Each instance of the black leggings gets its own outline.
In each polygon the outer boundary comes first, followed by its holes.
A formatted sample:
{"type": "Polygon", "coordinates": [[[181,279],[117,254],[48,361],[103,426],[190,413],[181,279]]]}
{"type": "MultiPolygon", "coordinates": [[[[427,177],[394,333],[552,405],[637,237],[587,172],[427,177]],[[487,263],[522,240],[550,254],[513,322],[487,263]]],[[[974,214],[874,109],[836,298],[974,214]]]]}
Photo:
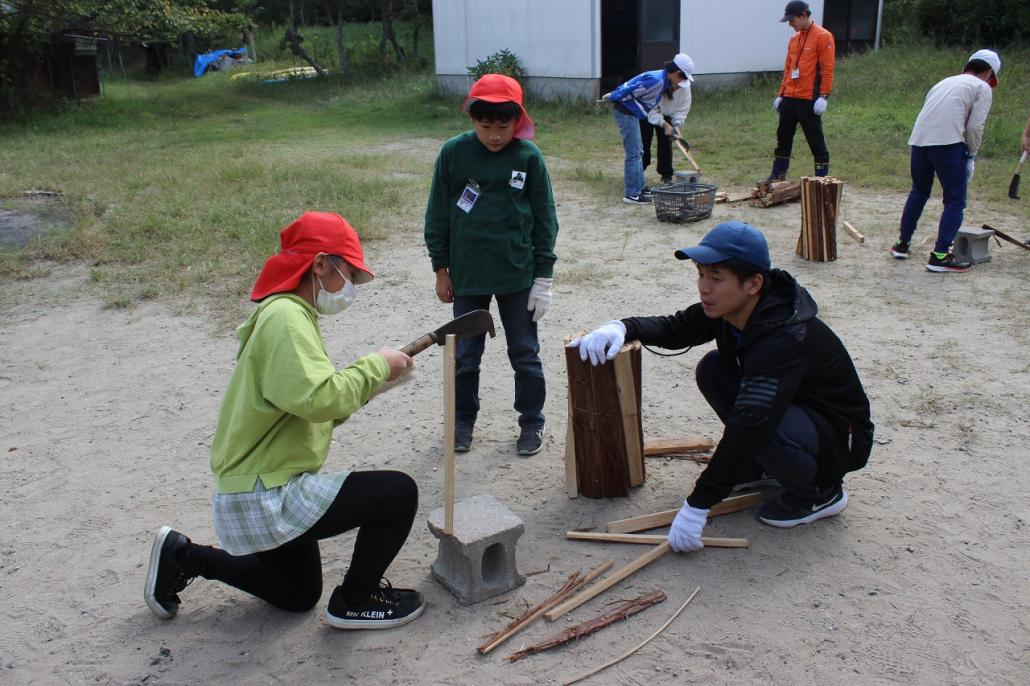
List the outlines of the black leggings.
{"type": "Polygon", "coordinates": [[[354,528],[359,528],[350,565],[341,585],[345,597],[358,597],[375,589],[407,538],[417,509],[418,499],[417,485],[407,474],[395,471],[352,472],[344,482],[334,502],[318,522],[301,536],[275,549],[236,557],[214,547],[191,544],[187,548],[184,563],[187,573],[222,582],[262,599],[281,609],[296,612],[311,610],[322,595],[322,571],[318,541],[338,535],[354,528]]]}

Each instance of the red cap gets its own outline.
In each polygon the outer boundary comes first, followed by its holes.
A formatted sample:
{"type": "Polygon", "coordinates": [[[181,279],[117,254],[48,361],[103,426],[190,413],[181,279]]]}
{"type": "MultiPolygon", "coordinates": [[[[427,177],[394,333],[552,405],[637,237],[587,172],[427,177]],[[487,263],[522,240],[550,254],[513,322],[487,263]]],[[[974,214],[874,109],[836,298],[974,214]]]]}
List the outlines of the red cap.
{"type": "Polygon", "coordinates": [[[470,105],[477,100],[493,103],[513,102],[518,105],[522,113],[515,126],[514,137],[525,140],[532,140],[535,136],[535,126],[525,109],[523,105],[523,89],[517,80],[501,74],[486,74],[473,84],[466,99],[463,104],[463,112],[468,113],[470,105]]]}
{"type": "Polygon", "coordinates": [[[280,252],[267,259],[251,292],[251,300],[257,302],[275,293],[291,291],[296,288],[303,276],[311,266],[316,255],[322,253],[340,256],[355,269],[354,280],[356,284],[368,283],[374,276],[365,265],[361,244],[357,233],[344,218],[334,213],[320,212],[306,212],[280,232],[280,252]]]}

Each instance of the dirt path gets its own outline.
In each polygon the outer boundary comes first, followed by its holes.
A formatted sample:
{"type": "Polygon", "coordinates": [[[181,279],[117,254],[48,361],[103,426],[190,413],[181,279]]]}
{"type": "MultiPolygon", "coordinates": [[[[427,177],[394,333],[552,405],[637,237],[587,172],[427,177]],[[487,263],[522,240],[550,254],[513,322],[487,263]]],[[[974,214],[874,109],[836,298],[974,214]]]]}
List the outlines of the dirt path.
{"type": "MultiPolygon", "coordinates": [[[[167,522],[202,543],[212,542],[207,461],[218,403],[232,367],[235,341],[198,316],[176,316],[163,304],[148,303],[128,311],[102,309],[84,269],[58,269],[48,280],[4,286],[24,302],[0,315],[0,470],[7,487],[0,508],[0,683],[47,684],[330,683],[551,684],[617,654],[651,633],[700,584],[702,593],[668,630],[641,652],[588,684],[785,683],[1023,684],[1030,669],[1030,530],[1027,492],[1030,313],[1024,300],[1030,254],[992,246],[993,262],[964,275],[931,275],[922,268],[938,210],[932,206],[916,241],[917,258],[901,264],[885,256],[904,197],[847,189],[844,215],[868,236],[863,247],[841,236],[839,262],[813,265],[793,256],[799,206],[759,210],[719,206],[711,220],[685,225],[659,224],[650,209],[587,201],[559,186],[561,229],[555,305],[540,329],[549,384],[549,435],[543,452],[528,460],[515,457],[511,377],[500,338],[489,345],[484,361],[483,407],[474,450],[459,459],[458,497],[492,493],[526,521],[518,559],[522,572],[551,567],[497,602],[462,608],[428,574],[437,543],[425,528],[426,515],[441,502],[439,355],[420,355],[417,381],[375,400],[337,432],[328,467],[391,467],[411,472],[422,490],[414,533],[389,573],[395,585],[421,587],[431,604],[423,618],[399,631],[346,633],[329,629],[317,612],[287,615],[213,582],[199,580],[184,592],[182,612],[171,622],[156,621],[142,602],[144,568],[153,530],[167,522]],[[878,439],[869,467],[845,480],[852,501],[843,516],[788,532],[762,526],[746,513],[717,519],[706,534],[750,537],[752,548],[666,557],[571,615],[580,622],[609,602],[661,587],[671,600],[575,645],[508,665],[501,657],[566,625],[536,625],[488,658],[473,652],[482,636],[554,591],[569,573],[612,558],[620,565],[643,551],[633,547],[564,541],[564,530],[679,506],[701,467],[686,461],[649,460],[647,483],[628,498],[613,501],[569,500],[563,490],[565,380],[560,340],[568,333],[620,316],[669,313],[695,301],[693,269],[671,257],[675,248],[696,242],[715,222],[729,218],[749,220],[768,232],[775,263],[797,275],[852,353],[873,404],[878,439]]],[[[431,275],[418,232],[370,245],[370,264],[379,276],[345,315],[323,321],[330,354],[341,365],[381,344],[400,345],[449,316],[433,296],[431,275]]],[[[644,424],[647,438],[719,432],[718,422],[692,384],[699,350],[672,359],[644,355],[644,424]]],[[[336,584],[347,564],[352,535],[322,545],[327,588],[336,584]]],[[[976,205],[969,209],[971,222],[1011,225],[1014,219],[976,205]]]]}

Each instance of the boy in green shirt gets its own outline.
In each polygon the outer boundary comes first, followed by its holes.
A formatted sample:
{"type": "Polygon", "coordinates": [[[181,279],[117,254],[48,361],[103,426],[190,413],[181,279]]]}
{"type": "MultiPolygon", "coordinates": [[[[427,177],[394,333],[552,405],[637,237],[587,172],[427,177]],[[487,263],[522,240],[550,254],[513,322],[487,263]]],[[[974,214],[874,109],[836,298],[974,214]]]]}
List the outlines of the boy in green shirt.
{"type": "Polygon", "coordinates": [[[322,594],[322,573],[318,541],[357,527],[358,532],[348,572],[332,594],[324,617],[332,627],[347,629],[398,627],[421,615],[425,604],[417,591],[394,588],[382,577],[407,538],[417,507],[417,485],[408,475],[394,471],[321,473],[334,429],[392,382],[401,380],[412,365],[409,355],[385,347],[338,371],[327,356],[317,316],[341,313],[356,299],[356,285],[371,281],[357,233],[340,215],[309,211],[281,232],[281,251],[267,260],[250,296],[260,304],[236,333],[240,342],[236,366],[223,400],[212,446],[211,467],[214,477],[213,520],[222,548],[200,545],[167,526],[161,527],[153,543],[144,594],[148,607],[162,620],[175,617],[180,603],[179,593],[197,576],[226,583],[287,611],[302,612],[313,608],[322,594]]]}
{"type": "MultiPolygon", "coordinates": [[[[545,380],[539,355],[537,323],[551,305],[555,241],[558,227],[549,176],[540,150],[529,140],[535,135],[533,123],[524,109],[522,88],[512,77],[488,73],[473,85],[462,109],[469,114],[474,130],[447,140],[437,158],[425,219],[425,240],[436,276],[436,294],[443,303],[452,303],[455,317],[477,309],[487,309],[495,297],[506,338],[508,358],[515,373],[515,409],[519,414],[520,435],[515,445],[520,456],[533,455],[541,450],[544,427],[545,380]]],[[[485,335],[458,341],[456,353],[455,451],[469,451],[479,408],[480,361],[485,347],[485,335]]]]}

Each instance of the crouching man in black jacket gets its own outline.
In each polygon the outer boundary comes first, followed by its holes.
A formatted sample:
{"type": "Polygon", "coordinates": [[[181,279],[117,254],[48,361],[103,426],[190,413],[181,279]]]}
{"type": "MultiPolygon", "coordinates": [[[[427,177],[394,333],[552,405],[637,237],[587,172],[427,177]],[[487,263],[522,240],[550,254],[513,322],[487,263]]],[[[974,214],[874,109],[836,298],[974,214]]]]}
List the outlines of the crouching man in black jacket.
{"type": "Polygon", "coordinates": [[[848,498],[841,484],[844,473],[864,467],[871,449],[873,432],[869,402],[849,354],[835,333],[816,316],[817,306],[810,294],[783,270],[771,269],[767,241],[756,228],[740,222],[724,222],[714,227],[697,246],[676,251],[676,257],[696,262],[700,302],[669,316],[637,317],[611,321],[570,344],[595,365],[613,359],[627,339],[674,350],[716,340],[717,350],[707,353],[697,365],[696,376],[699,389],[726,427],[707,468],[698,479],[669,530],[669,545],[678,552],[702,549],[701,534],[711,506],[725,498],[738,485],[767,476],[777,480],[785,491],[757,509],[758,519],[768,525],[787,528],[836,515],[846,507],[848,498]]]}

